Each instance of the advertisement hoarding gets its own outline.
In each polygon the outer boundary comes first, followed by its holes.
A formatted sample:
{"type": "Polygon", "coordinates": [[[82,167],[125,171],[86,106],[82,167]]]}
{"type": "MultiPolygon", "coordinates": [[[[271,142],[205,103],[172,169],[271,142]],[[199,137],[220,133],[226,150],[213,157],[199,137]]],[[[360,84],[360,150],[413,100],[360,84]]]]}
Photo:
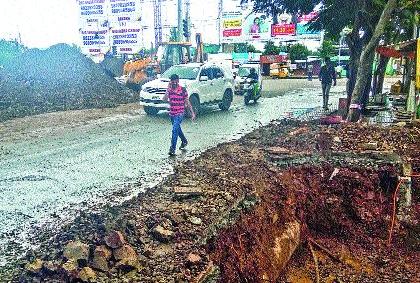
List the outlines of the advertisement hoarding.
{"type": "Polygon", "coordinates": [[[223,12],[222,15],[221,27],[222,33],[222,38],[223,42],[239,42],[241,41],[242,33],[242,15],[241,11],[230,11],[226,12],[223,12]]]}
{"type": "Polygon", "coordinates": [[[271,26],[271,33],[272,37],[276,37],[286,35],[296,35],[296,25],[294,24],[277,24],[271,26]]]}
{"type": "Polygon", "coordinates": [[[110,37],[111,45],[117,47],[117,53],[119,49],[123,53],[136,53],[141,49],[142,45],[142,31],[141,26],[139,22],[128,22],[126,23],[122,23],[118,26],[113,27],[110,32],[110,37]]]}

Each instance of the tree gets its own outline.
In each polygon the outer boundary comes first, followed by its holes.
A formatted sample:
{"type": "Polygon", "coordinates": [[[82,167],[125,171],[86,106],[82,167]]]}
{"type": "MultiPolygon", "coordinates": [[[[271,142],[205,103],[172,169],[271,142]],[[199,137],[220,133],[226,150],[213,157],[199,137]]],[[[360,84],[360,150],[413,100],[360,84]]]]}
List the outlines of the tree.
{"type": "Polygon", "coordinates": [[[265,45],[263,55],[278,55],[280,52],[280,47],[276,46],[273,41],[268,41],[265,45]]]}
{"type": "Polygon", "coordinates": [[[0,42],[0,65],[2,65],[6,63],[16,57],[20,55],[26,49],[24,46],[20,44],[16,41],[9,41],[1,39],[0,42]]]}
{"type": "Polygon", "coordinates": [[[177,27],[172,27],[170,30],[170,36],[169,41],[174,42],[178,41],[179,36],[179,32],[177,27]]]}
{"type": "Polygon", "coordinates": [[[324,40],[321,46],[318,50],[319,55],[321,58],[332,57],[334,54],[335,49],[331,40],[324,40]]]}
{"type": "Polygon", "coordinates": [[[307,47],[301,44],[295,44],[291,46],[289,50],[289,56],[291,61],[294,62],[297,60],[305,60],[311,53],[307,48],[307,47]]]}
{"type": "Polygon", "coordinates": [[[367,78],[366,74],[370,73],[372,68],[371,58],[373,59],[375,51],[380,39],[384,32],[385,28],[393,13],[398,4],[398,0],[389,0],[386,5],[378,22],[376,26],[373,34],[370,40],[363,50],[360,57],[359,70],[358,69],[359,75],[357,78],[356,83],[352,93],[351,100],[351,105],[348,116],[348,120],[354,122],[358,120],[360,115],[360,104],[365,87],[367,82],[367,78]]]}

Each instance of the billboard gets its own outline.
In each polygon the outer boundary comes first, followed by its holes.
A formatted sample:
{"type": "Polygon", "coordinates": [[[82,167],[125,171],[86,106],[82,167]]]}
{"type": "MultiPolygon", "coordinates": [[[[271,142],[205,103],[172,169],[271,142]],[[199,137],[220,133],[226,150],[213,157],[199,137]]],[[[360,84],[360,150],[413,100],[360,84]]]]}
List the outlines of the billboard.
{"type": "Polygon", "coordinates": [[[243,20],[241,11],[230,11],[226,12],[223,12],[222,15],[221,27],[222,33],[222,37],[224,42],[240,42],[242,37],[242,20],[243,20]]]}
{"type": "Polygon", "coordinates": [[[272,22],[266,15],[262,14],[256,14],[252,13],[244,18],[244,37],[245,41],[252,40],[262,40],[266,41],[270,39],[270,29],[272,22]]]}
{"type": "Polygon", "coordinates": [[[282,36],[287,35],[296,35],[296,25],[294,24],[278,24],[274,25],[274,23],[271,27],[271,36],[274,37],[282,36]]]}
{"type": "Polygon", "coordinates": [[[319,31],[313,31],[309,29],[309,25],[305,23],[298,23],[297,26],[297,34],[299,39],[320,39],[321,37],[321,32],[319,31]]]}
{"type": "Polygon", "coordinates": [[[81,46],[85,53],[92,54],[105,53],[112,49],[117,51],[117,53],[124,54],[128,53],[130,54],[137,53],[141,48],[142,41],[141,22],[141,0],[78,0],[79,8],[79,22],[81,38],[81,46]]]}

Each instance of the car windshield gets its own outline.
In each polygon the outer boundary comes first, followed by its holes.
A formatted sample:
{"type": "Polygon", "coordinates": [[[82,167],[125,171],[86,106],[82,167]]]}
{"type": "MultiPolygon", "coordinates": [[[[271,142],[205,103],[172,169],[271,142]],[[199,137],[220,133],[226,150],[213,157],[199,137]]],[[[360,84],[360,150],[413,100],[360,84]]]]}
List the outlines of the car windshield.
{"type": "Polygon", "coordinates": [[[164,78],[169,79],[173,74],[177,74],[178,75],[180,79],[195,80],[197,77],[200,69],[199,67],[179,66],[173,66],[163,73],[162,78],[164,78]]]}

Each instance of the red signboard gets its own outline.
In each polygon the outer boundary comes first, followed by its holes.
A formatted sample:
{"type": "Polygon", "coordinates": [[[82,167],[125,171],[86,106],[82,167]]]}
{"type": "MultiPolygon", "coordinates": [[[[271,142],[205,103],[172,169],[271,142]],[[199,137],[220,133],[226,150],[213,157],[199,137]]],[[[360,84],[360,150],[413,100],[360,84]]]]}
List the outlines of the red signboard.
{"type": "Polygon", "coordinates": [[[296,33],[296,25],[294,24],[279,24],[275,25],[272,25],[271,28],[271,33],[273,37],[283,35],[295,35],[296,33]]]}
{"type": "Polygon", "coordinates": [[[262,55],[260,58],[261,65],[262,64],[268,64],[279,63],[287,61],[287,55],[262,55]]]}
{"type": "Polygon", "coordinates": [[[241,36],[242,32],[242,29],[231,29],[227,30],[224,30],[223,33],[223,37],[234,37],[241,36]]]}

